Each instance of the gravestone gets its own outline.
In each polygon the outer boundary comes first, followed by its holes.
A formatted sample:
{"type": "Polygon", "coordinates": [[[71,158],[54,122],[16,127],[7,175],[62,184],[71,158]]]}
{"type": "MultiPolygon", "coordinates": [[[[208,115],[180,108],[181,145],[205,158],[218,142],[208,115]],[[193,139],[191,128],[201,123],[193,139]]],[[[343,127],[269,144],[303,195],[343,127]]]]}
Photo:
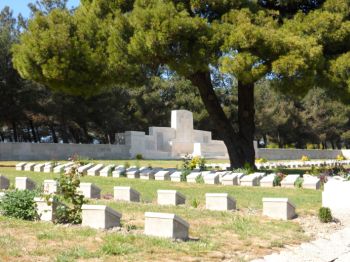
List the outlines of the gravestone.
{"type": "Polygon", "coordinates": [[[288,198],[263,198],[263,215],[276,219],[288,220],[293,218],[296,216],[294,204],[291,203],[288,198]]]}
{"type": "Polygon", "coordinates": [[[221,181],[222,185],[238,185],[238,177],[241,175],[243,175],[243,173],[231,173],[227,174],[221,178],[221,181]]]}
{"type": "Polygon", "coordinates": [[[40,164],[36,164],[34,167],[33,171],[36,172],[43,172],[44,166],[47,164],[45,163],[38,163],[40,164]]]}
{"type": "Polygon", "coordinates": [[[27,163],[24,167],[24,171],[34,171],[34,166],[37,164],[35,163],[27,163]]]}
{"type": "Polygon", "coordinates": [[[27,177],[16,177],[15,180],[15,188],[19,190],[34,190],[36,186],[36,183],[34,181],[27,177]]]}
{"type": "Polygon", "coordinates": [[[78,172],[84,174],[82,175],[87,175],[87,171],[95,165],[93,163],[89,163],[84,165],[83,165],[79,167],[78,168],[77,170],[78,172]]]}
{"type": "Polygon", "coordinates": [[[0,174],[0,190],[7,190],[9,188],[10,182],[8,178],[0,174]]]}
{"type": "Polygon", "coordinates": [[[45,165],[44,168],[43,172],[45,173],[49,173],[53,172],[54,168],[54,165],[52,164],[47,164],[49,165],[45,165]]]}
{"type": "Polygon", "coordinates": [[[290,174],[292,175],[287,175],[281,182],[281,187],[288,188],[292,188],[296,187],[294,185],[296,181],[300,176],[299,174],[290,174]]]}
{"type": "Polygon", "coordinates": [[[170,176],[172,172],[169,170],[162,170],[158,171],[155,175],[155,180],[163,181],[168,180],[170,180],[170,176]]]}
{"type": "Polygon", "coordinates": [[[219,174],[210,172],[209,173],[203,172],[202,173],[203,179],[205,184],[219,184],[220,180],[219,182],[219,174]]]}
{"type": "Polygon", "coordinates": [[[95,185],[91,183],[80,183],[80,185],[78,189],[78,192],[84,196],[84,197],[89,198],[100,199],[101,197],[101,189],[95,185]]]}
{"type": "Polygon", "coordinates": [[[101,169],[102,170],[104,166],[103,164],[98,164],[93,167],[87,170],[87,175],[90,176],[98,176],[101,169]]]}
{"type": "Polygon", "coordinates": [[[130,202],[140,202],[140,193],[130,187],[125,187],[118,186],[114,187],[114,199],[117,200],[125,201],[130,202]]]}
{"type": "Polygon", "coordinates": [[[107,229],[115,227],[120,227],[120,220],[122,216],[122,214],[105,205],[83,205],[82,208],[82,226],[86,226],[97,229],[107,229]]]}
{"type": "Polygon", "coordinates": [[[320,189],[321,185],[321,182],[319,178],[317,177],[305,174],[303,177],[304,180],[303,183],[302,187],[306,189],[312,189],[316,190],[320,189]]]}
{"type": "Polygon", "coordinates": [[[113,169],[115,165],[111,164],[112,165],[108,165],[104,167],[104,168],[99,171],[99,175],[102,177],[107,177],[111,174],[113,169]]]}
{"type": "Polygon", "coordinates": [[[186,178],[188,183],[196,183],[196,179],[201,176],[201,172],[191,172],[186,178]]]}
{"type": "Polygon", "coordinates": [[[339,180],[333,179],[335,180],[328,180],[328,182],[324,184],[324,190],[322,193],[322,206],[330,208],[333,215],[341,217],[345,215],[347,218],[350,213],[350,181],[345,181],[339,180]]]}
{"type": "Polygon", "coordinates": [[[147,168],[140,171],[140,179],[147,180],[154,180],[155,178],[155,174],[161,169],[157,168],[153,169],[151,168],[147,168]]]}
{"type": "Polygon", "coordinates": [[[132,167],[126,170],[126,172],[127,178],[136,179],[140,178],[140,170],[136,167],[132,167]]]}
{"type": "Polygon", "coordinates": [[[185,204],[186,198],[184,195],[179,192],[175,190],[157,190],[157,203],[160,205],[178,205],[185,204]]]}
{"type": "Polygon", "coordinates": [[[259,186],[260,184],[260,180],[261,178],[260,174],[253,173],[245,176],[240,179],[240,185],[243,186],[259,186]]]}
{"type": "Polygon", "coordinates": [[[58,205],[58,202],[53,200],[54,199],[49,199],[50,203],[51,204],[48,204],[45,198],[35,197],[34,200],[36,204],[36,209],[41,221],[52,221],[55,219],[56,215],[56,209],[58,205]]]}
{"type": "Polygon", "coordinates": [[[21,163],[16,164],[16,170],[19,171],[23,171],[24,170],[24,166],[28,163],[24,162],[21,162],[21,163]]]}
{"type": "Polygon", "coordinates": [[[207,193],[205,194],[206,198],[206,209],[211,210],[224,211],[228,210],[232,210],[236,209],[236,203],[235,199],[230,196],[226,193],[207,193]]]}
{"type": "Polygon", "coordinates": [[[176,171],[170,175],[170,177],[171,181],[176,182],[181,182],[181,176],[182,172],[180,171],[176,171]]]}
{"type": "Polygon", "coordinates": [[[112,173],[112,176],[118,178],[125,175],[126,169],[123,165],[119,165],[119,167],[118,165],[112,173]]]}
{"type": "Polygon", "coordinates": [[[47,194],[53,194],[57,192],[57,181],[55,180],[44,180],[43,185],[44,189],[44,193],[47,194]]]}
{"type": "Polygon", "coordinates": [[[162,213],[146,212],[145,215],[145,232],[144,230],[145,235],[161,237],[168,238],[188,240],[189,225],[186,221],[179,217],[174,214],[162,213]]]}
{"type": "Polygon", "coordinates": [[[270,174],[264,177],[260,180],[260,186],[263,187],[273,187],[273,183],[275,179],[276,175],[277,174],[271,173],[273,174],[270,174]]]}

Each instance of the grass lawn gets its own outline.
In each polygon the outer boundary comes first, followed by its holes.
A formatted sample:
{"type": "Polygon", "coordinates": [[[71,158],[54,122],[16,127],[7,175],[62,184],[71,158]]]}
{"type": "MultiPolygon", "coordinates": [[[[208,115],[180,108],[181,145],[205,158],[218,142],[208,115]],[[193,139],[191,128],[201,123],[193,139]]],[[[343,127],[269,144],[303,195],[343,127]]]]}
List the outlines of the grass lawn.
{"type": "MultiPolygon", "coordinates": [[[[90,201],[90,203],[106,204],[123,214],[121,231],[101,231],[75,226],[54,225],[50,223],[21,221],[0,216],[0,261],[76,261],[173,261],[181,259],[181,261],[220,261],[225,258],[234,261],[246,261],[270,253],[286,245],[295,244],[308,240],[298,223],[294,221],[281,221],[271,220],[261,216],[262,197],[288,197],[297,207],[298,216],[314,215],[321,205],[321,191],[298,189],[264,188],[178,183],[167,181],[146,181],[135,179],[103,177],[83,177],[83,181],[92,182],[101,188],[103,196],[112,195],[114,186],[121,185],[131,186],[141,193],[141,203],[127,203],[104,199],[90,201]],[[190,223],[190,237],[195,240],[184,242],[175,242],[171,240],[143,236],[144,214],[147,211],[175,213],[190,223]],[[237,200],[238,211],[232,212],[205,211],[205,195],[209,192],[227,192],[237,200]],[[156,189],[177,189],[187,197],[186,205],[175,207],[156,205],[156,189]],[[199,203],[198,207],[193,206],[194,201],[199,203]]],[[[10,178],[12,185],[16,176],[29,176],[40,185],[44,179],[55,178],[54,174],[15,171],[13,167],[0,167],[0,173],[10,178]]],[[[174,167],[173,161],[163,161],[167,165],[174,167]]]]}

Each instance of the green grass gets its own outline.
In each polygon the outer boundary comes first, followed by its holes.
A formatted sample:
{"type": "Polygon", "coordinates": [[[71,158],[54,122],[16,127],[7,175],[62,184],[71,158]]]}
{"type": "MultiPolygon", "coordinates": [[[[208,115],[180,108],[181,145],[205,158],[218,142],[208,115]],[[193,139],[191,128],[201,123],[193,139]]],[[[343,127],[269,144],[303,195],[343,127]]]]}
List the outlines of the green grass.
{"type": "MultiPolygon", "coordinates": [[[[37,260],[48,258],[53,261],[71,261],[98,258],[108,261],[125,261],[174,260],[180,257],[195,258],[206,258],[211,261],[210,256],[216,252],[221,252],[226,255],[232,256],[234,260],[239,260],[243,257],[253,258],[259,255],[268,253],[285,245],[299,243],[307,238],[297,223],[293,221],[285,221],[271,220],[261,216],[262,197],[288,197],[297,207],[297,213],[301,216],[309,214],[316,214],[318,209],[321,205],[321,192],[313,190],[228,186],[199,184],[179,183],[168,181],[147,181],[135,179],[104,177],[93,177],[85,176],[82,181],[91,182],[102,188],[102,195],[113,194],[113,186],[130,186],[137,190],[141,193],[141,203],[129,203],[103,199],[99,200],[90,200],[90,203],[105,204],[122,213],[122,232],[105,232],[77,226],[57,226],[50,223],[30,222],[0,217],[0,260],[16,260],[20,261],[37,260]],[[175,213],[190,223],[190,236],[199,241],[175,242],[171,240],[148,237],[143,235],[144,215],[145,211],[175,213]],[[205,210],[205,194],[209,192],[223,192],[228,193],[236,199],[238,211],[232,212],[222,212],[205,210]],[[156,193],[158,189],[176,189],[187,197],[186,204],[182,206],[160,206],[156,204],[156,193]]],[[[13,167],[1,167],[0,173],[8,177],[13,185],[16,176],[28,176],[40,185],[43,180],[58,177],[54,174],[15,171],[13,167]]]]}

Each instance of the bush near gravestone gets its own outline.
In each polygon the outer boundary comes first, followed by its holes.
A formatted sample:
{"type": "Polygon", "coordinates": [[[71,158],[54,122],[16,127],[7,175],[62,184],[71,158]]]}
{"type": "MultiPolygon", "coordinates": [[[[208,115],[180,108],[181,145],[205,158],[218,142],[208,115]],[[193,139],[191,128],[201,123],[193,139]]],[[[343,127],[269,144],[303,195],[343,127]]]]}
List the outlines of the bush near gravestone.
{"type": "Polygon", "coordinates": [[[279,186],[281,186],[281,182],[286,175],[282,173],[277,173],[274,179],[273,184],[274,187],[279,186]]]}
{"type": "Polygon", "coordinates": [[[0,201],[0,213],[5,216],[26,220],[32,221],[39,218],[36,209],[36,204],[33,198],[39,193],[35,191],[25,190],[19,190],[15,189],[17,190],[7,192],[4,196],[0,201]]]}
{"type": "Polygon", "coordinates": [[[298,177],[294,184],[296,188],[302,188],[302,187],[304,180],[302,177],[298,177]]]}
{"type": "Polygon", "coordinates": [[[69,172],[65,173],[62,172],[57,180],[57,190],[56,194],[44,195],[46,199],[48,205],[52,205],[52,199],[56,200],[58,204],[56,211],[56,215],[53,223],[64,224],[70,223],[73,224],[80,224],[82,219],[81,217],[82,209],[82,205],[88,202],[84,198],[84,196],[78,193],[77,190],[80,184],[80,179],[83,174],[79,173],[77,170],[78,165],[75,165],[69,172]]]}
{"type": "Polygon", "coordinates": [[[318,216],[320,221],[323,223],[328,223],[332,221],[333,219],[332,214],[330,209],[326,207],[321,207],[319,210],[318,216]]]}

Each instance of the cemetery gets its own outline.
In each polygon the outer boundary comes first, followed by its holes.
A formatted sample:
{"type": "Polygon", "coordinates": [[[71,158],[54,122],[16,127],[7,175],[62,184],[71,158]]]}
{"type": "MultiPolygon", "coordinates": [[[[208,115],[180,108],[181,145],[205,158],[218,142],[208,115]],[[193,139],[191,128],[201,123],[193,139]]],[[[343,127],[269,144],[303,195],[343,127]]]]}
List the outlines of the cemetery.
{"type": "Polygon", "coordinates": [[[261,262],[350,262],[350,0],[285,0],[279,1],[179,0],[0,0],[0,262],[146,261],[261,262]]]}

